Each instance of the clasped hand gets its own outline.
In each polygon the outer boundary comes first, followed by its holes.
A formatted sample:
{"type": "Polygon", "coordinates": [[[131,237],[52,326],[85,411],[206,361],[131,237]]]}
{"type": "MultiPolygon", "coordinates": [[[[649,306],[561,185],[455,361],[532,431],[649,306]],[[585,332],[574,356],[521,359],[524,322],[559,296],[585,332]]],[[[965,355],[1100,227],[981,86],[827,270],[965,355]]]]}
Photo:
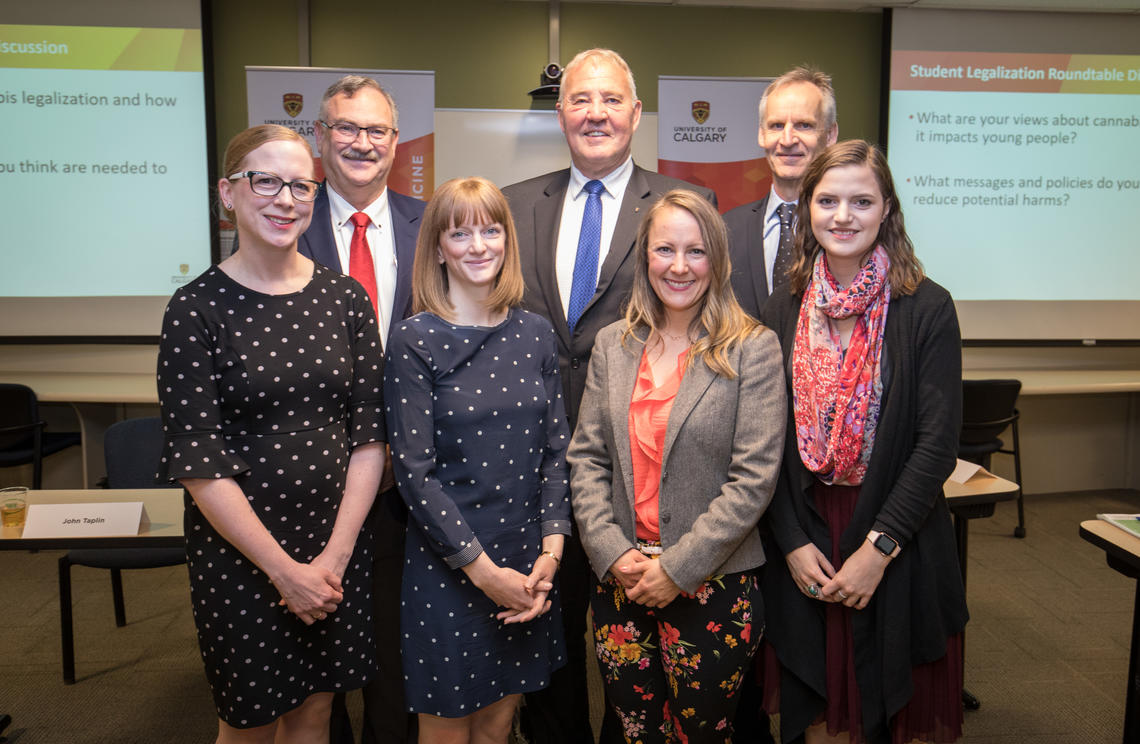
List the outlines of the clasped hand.
{"type": "Polygon", "coordinates": [[[611,567],[610,572],[624,588],[626,595],[631,601],[644,606],[659,608],[667,606],[681,591],[660,565],[660,561],[652,559],[635,549],[630,549],[620,557],[611,567]]]}
{"type": "Polygon", "coordinates": [[[547,612],[552,607],[548,596],[553,587],[553,577],[558,565],[552,560],[537,560],[530,574],[525,575],[511,568],[496,565],[483,553],[470,567],[468,574],[475,585],[497,606],[505,608],[495,616],[505,624],[514,624],[527,622],[547,612]]]}
{"type": "Polygon", "coordinates": [[[839,603],[860,610],[866,607],[883,576],[888,560],[865,541],[843,564],[838,572],[814,544],[809,543],[788,553],[786,558],[792,578],[805,596],[822,601],[839,603]]]}
{"type": "Polygon", "coordinates": [[[322,620],[330,613],[335,612],[343,597],[343,587],[339,576],[316,560],[312,563],[293,562],[289,569],[272,580],[281,596],[279,603],[285,606],[308,626],[317,620],[322,620]]]}

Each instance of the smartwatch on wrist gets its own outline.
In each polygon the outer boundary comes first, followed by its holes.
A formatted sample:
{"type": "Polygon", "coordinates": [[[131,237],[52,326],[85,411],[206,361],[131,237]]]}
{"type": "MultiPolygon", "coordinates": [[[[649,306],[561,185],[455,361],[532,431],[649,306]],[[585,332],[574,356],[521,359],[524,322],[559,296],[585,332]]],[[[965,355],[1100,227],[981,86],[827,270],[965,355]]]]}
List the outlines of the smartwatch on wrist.
{"type": "Polygon", "coordinates": [[[899,543],[893,538],[885,533],[872,530],[868,534],[867,539],[884,557],[891,558],[899,551],[899,543]]]}

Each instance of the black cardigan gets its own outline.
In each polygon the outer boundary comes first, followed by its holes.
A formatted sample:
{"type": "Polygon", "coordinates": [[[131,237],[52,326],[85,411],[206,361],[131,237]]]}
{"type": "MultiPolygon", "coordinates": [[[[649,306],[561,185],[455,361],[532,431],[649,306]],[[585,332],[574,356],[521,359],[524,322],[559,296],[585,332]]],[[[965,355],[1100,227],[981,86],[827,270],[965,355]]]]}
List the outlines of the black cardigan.
{"type": "MultiPolygon", "coordinates": [[[[844,559],[854,553],[872,528],[898,539],[902,552],[890,563],[867,608],[853,613],[856,677],[861,697],[864,732],[869,742],[889,741],[888,722],[912,697],[911,668],[944,657],[947,639],[962,630],[968,618],[951,520],[941,487],[955,465],[961,417],[961,344],[956,312],[948,291],[925,279],[913,295],[892,296],[888,309],[882,363],[884,390],[872,456],[852,519],[839,544],[844,559]]],[[[786,742],[800,735],[825,709],[824,603],[804,596],[792,580],[786,561],[770,561],[764,580],[767,636],[781,660],[781,738],[786,742]]],[[[783,555],[812,541],[827,556],[831,554],[828,529],[811,501],[814,477],[803,465],[798,452],[791,404],[782,473],[767,519],[767,531],[783,555]]],[[[791,400],[791,355],[802,296],[791,296],[785,285],[768,300],[762,320],[780,336],[791,400]]]]}

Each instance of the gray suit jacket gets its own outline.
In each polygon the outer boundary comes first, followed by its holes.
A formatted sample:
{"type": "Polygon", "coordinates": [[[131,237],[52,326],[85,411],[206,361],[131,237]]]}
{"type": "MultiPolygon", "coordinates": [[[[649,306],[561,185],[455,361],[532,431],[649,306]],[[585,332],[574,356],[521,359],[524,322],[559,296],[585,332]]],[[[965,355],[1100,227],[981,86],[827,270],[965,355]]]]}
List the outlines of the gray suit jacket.
{"type": "Polygon", "coordinates": [[[509,200],[518,235],[521,264],[526,289],[523,307],[547,318],[555,328],[558,341],[559,363],[568,420],[573,431],[575,426],[595,336],[600,329],[621,317],[632,283],[634,264],[632,250],[642,215],[664,193],[675,188],[685,188],[700,194],[716,205],[715,193],[708,189],[642,169],[635,165],[621,204],[621,210],[606,258],[600,269],[598,287],[571,334],[567,324],[556,276],[555,255],[563,203],[570,176],[568,168],[505,187],[503,191],[509,200]]]}
{"type": "MultiPolygon", "coordinates": [[[[693,594],[709,576],[757,568],[766,561],[756,525],[774,493],[781,460],[786,426],[785,380],[778,340],[772,331],[764,329],[730,352],[729,361],[738,374],[734,380],[720,377],[698,359],[686,370],[668,418],[659,495],[659,527],[664,551],[660,557],[662,568],[683,591],[693,594]]],[[[599,579],[622,554],[636,546],[632,460],[628,421],[629,406],[644,346],[632,339],[623,348],[621,338],[624,320],[604,328],[597,336],[578,425],[567,456],[572,468],[572,504],[583,546],[599,579]]]]}
{"type": "Polygon", "coordinates": [[[730,255],[732,266],[731,282],[738,302],[745,311],[758,319],[770,292],[765,266],[764,245],[764,217],[769,196],[760,200],[734,208],[723,216],[728,229],[730,255]]]}

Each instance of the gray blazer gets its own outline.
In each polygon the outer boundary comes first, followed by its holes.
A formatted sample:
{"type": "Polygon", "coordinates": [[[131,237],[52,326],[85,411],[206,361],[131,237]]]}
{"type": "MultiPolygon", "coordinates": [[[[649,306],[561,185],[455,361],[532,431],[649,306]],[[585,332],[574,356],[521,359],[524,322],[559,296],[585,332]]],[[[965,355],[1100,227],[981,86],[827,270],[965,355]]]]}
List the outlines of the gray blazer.
{"type": "MultiPolygon", "coordinates": [[[[693,594],[710,575],[744,571],[763,565],[765,557],[756,525],[771,500],[780,467],[786,424],[786,397],[782,358],[775,333],[765,328],[729,353],[729,361],[738,374],[734,380],[720,377],[698,359],[686,370],[668,419],[659,496],[659,525],[664,551],[660,558],[663,570],[683,591],[693,594]]],[[[600,330],[594,347],[578,422],[567,457],[572,469],[572,505],[582,542],[596,575],[601,579],[621,555],[636,546],[632,462],[627,414],[644,346],[632,338],[622,347],[623,320],[600,330]]]]}

